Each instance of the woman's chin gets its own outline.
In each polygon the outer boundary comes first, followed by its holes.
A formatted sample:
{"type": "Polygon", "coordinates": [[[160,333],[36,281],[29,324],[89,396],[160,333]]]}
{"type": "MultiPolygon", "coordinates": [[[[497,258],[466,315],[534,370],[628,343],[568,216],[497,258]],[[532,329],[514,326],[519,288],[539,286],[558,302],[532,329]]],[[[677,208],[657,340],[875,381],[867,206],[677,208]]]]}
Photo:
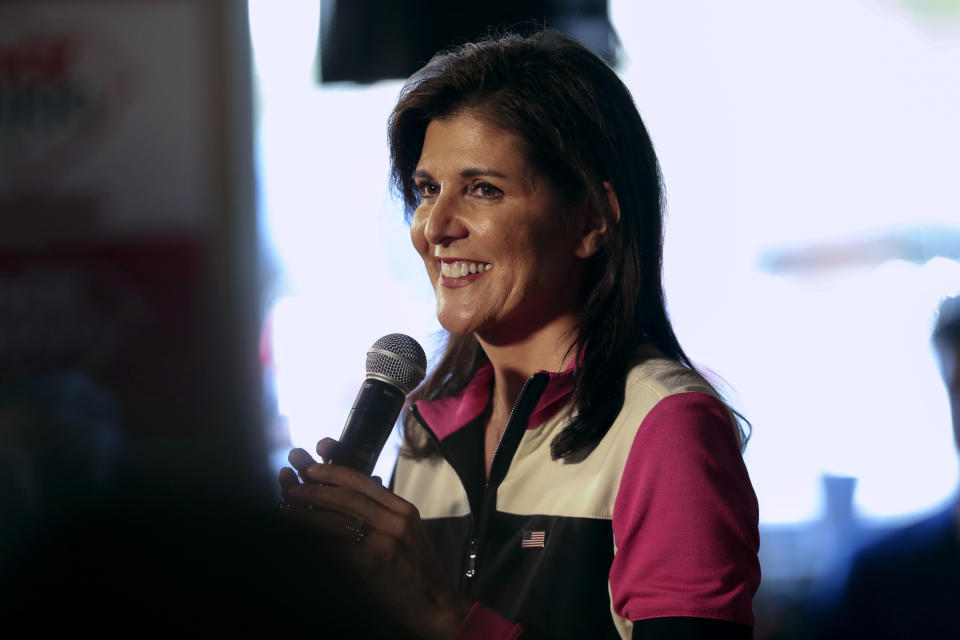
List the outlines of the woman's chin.
{"type": "Polygon", "coordinates": [[[449,334],[459,336],[476,333],[483,330],[488,323],[484,323],[484,318],[478,317],[478,315],[467,310],[455,310],[449,307],[438,307],[437,312],[437,317],[440,324],[449,334]]]}
{"type": "Polygon", "coordinates": [[[475,328],[471,323],[458,320],[446,320],[442,317],[438,317],[439,322],[446,332],[454,336],[462,336],[475,333],[475,328]]]}

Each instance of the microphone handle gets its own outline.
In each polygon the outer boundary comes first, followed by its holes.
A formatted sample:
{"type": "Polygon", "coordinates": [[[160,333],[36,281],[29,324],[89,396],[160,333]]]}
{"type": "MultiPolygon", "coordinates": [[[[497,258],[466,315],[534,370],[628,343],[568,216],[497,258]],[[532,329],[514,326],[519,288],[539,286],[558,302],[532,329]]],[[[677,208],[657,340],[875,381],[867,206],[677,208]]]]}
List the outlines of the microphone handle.
{"type": "Polygon", "coordinates": [[[334,457],[330,461],[336,464],[349,467],[370,475],[399,415],[405,399],[405,394],[396,386],[375,378],[366,378],[349,414],[334,457]]]}

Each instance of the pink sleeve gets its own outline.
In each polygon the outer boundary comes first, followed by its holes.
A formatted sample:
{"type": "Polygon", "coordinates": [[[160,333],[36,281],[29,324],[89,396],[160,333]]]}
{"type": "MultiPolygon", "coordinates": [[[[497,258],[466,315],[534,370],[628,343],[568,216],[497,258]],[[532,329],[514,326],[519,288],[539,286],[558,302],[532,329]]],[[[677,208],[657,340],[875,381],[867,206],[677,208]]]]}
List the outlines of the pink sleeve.
{"type": "Polygon", "coordinates": [[[760,583],[760,569],[757,553],[759,545],[757,501],[741,455],[729,411],[722,402],[705,393],[689,392],[669,396],[658,403],[642,422],[629,453],[615,503],[612,526],[617,550],[609,576],[614,612],[631,620],[673,616],[703,617],[753,625],[752,598],[760,583]]]}
{"type": "Polygon", "coordinates": [[[516,640],[523,629],[522,625],[510,621],[485,605],[477,602],[473,606],[459,628],[455,640],[516,640]]]}

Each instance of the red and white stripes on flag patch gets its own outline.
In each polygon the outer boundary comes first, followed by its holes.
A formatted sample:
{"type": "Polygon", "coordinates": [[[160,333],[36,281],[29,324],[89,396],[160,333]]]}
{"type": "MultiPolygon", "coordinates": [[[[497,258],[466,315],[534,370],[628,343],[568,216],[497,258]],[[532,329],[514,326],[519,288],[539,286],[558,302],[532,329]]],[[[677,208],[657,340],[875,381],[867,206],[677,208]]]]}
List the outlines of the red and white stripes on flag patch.
{"type": "Polygon", "coordinates": [[[545,531],[541,530],[526,530],[522,532],[521,548],[543,548],[545,545],[545,531]]]}

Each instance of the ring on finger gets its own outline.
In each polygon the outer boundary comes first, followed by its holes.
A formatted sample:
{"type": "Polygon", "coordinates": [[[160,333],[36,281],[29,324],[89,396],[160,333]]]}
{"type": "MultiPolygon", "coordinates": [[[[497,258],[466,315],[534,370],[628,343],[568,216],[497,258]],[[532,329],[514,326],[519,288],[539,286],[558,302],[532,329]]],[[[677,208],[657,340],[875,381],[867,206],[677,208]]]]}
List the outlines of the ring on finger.
{"type": "Polygon", "coordinates": [[[351,522],[348,522],[345,526],[348,532],[349,532],[353,535],[352,542],[355,544],[360,544],[369,532],[371,527],[359,520],[355,520],[351,522]]]}

